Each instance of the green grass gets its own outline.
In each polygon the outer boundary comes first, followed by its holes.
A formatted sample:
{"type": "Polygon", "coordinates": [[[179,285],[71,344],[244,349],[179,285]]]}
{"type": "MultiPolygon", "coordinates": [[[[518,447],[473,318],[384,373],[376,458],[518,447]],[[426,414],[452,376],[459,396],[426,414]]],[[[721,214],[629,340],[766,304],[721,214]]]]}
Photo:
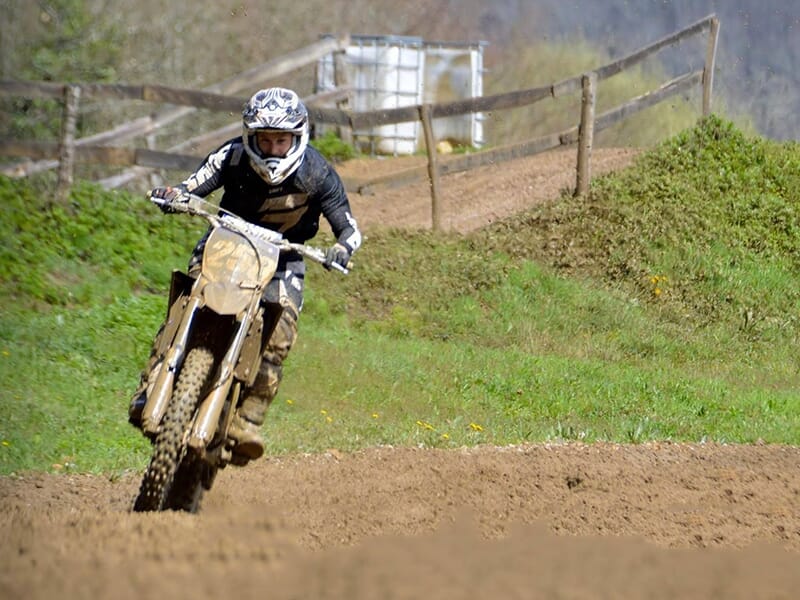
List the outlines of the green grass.
{"type": "MultiPolygon", "coordinates": [[[[595,180],[588,198],[566,198],[464,237],[388,230],[370,232],[351,275],[343,278],[309,265],[308,291],[297,343],[286,364],[284,381],[263,429],[269,453],[316,452],[331,448],[349,450],[382,444],[444,447],[563,440],[642,442],[652,440],[800,444],[799,262],[800,147],[747,137],[730,124],[713,116],[645,153],[630,170],[595,180]]],[[[165,217],[139,198],[121,192],[107,193],[85,184],[75,188],[69,207],[47,206],[46,186],[0,178],[0,232],[6,242],[0,253],[0,377],[0,474],[34,470],[116,472],[145,467],[149,445],[126,421],[128,401],[164,310],[169,271],[183,267],[203,224],[177,216],[165,217]]],[[[324,233],[315,244],[331,241],[324,233]]]]}

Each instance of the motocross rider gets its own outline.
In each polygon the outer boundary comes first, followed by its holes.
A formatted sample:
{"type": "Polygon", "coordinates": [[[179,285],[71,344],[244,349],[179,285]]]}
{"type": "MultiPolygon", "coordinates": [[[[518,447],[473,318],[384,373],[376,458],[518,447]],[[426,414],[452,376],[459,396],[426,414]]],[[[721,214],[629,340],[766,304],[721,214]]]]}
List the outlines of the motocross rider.
{"type": "MultiPolygon", "coordinates": [[[[327,251],[326,266],[336,265],[345,266],[361,244],[362,238],[339,175],[317,150],[309,145],[309,119],[307,109],[295,91],[275,87],[257,91],[243,107],[243,134],[226,142],[207,156],[196,171],[176,187],[160,187],[151,191],[151,196],[175,202],[185,201],[185,192],[204,197],[221,187],[224,191],[219,206],[250,222],[280,232],[290,242],[304,243],[318,233],[320,214],[327,220],[337,241],[327,251]]],[[[260,431],[267,408],[277,393],[282,374],[282,366],[296,338],[298,317],[303,305],[305,263],[298,253],[282,253],[276,274],[265,289],[264,301],[281,303],[283,311],[274,331],[263,352],[260,368],[252,387],[245,390],[229,431],[236,444],[234,452],[249,459],[259,458],[265,452],[260,431]]],[[[140,428],[147,380],[146,371],[129,407],[129,422],[140,428]]],[[[197,244],[189,264],[189,275],[198,273],[206,235],[197,244]]],[[[159,358],[152,355],[150,366],[159,358]]],[[[166,206],[164,212],[173,212],[166,206]]]]}

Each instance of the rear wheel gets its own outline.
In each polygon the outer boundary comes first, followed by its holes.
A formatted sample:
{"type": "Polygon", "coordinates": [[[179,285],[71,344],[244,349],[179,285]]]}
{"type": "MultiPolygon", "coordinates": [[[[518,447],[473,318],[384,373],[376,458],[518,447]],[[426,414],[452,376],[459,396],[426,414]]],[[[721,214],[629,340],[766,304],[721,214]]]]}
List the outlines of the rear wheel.
{"type": "Polygon", "coordinates": [[[161,427],[155,439],[152,458],[142,480],[139,492],[132,509],[137,512],[177,509],[196,512],[202,493],[202,482],[203,466],[200,460],[186,454],[185,443],[189,426],[204,389],[210,377],[214,362],[213,354],[206,348],[199,347],[191,350],[186,357],[171,398],[161,422],[161,427]]]}

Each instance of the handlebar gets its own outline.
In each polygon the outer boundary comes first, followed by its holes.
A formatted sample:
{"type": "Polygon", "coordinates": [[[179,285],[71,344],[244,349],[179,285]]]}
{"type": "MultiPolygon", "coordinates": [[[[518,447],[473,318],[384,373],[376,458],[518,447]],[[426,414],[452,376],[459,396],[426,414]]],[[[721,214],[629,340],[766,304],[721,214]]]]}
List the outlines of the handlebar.
{"type": "Polygon", "coordinates": [[[219,207],[207,201],[203,198],[189,193],[184,193],[179,200],[173,201],[148,195],[149,200],[161,208],[177,213],[184,213],[204,218],[213,226],[221,226],[235,231],[247,237],[253,237],[276,245],[283,251],[293,251],[329,269],[333,269],[345,274],[349,273],[349,267],[344,267],[336,263],[328,263],[325,251],[319,248],[303,244],[290,242],[283,238],[282,234],[246,221],[237,215],[219,207]]]}

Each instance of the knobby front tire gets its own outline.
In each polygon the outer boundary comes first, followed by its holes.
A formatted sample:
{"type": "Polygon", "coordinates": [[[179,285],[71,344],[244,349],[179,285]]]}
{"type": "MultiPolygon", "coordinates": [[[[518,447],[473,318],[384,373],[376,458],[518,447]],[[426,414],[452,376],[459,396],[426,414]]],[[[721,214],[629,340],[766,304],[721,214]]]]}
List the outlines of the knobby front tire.
{"type": "Polygon", "coordinates": [[[199,347],[191,350],[186,357],[171,398],[161,422],[161,427],[155,439],[152,458],[141,482],[140,489],[133,508],[134,512],[157,511],[169,509],[196,511],[202,492],[199,461],[184,460],[186,435],[195,410],[198,405],[214,364],[214,356],[208,348],[199,347]],[[182,462],[186,462],[185,469],[180,470],[180,476],[176,478],[176,474],[182,466],[182,462]],[[180,488],[173,491],[173,482],[180,488]],[[186,486],[193,487],[190,491],[186,486]]]}

